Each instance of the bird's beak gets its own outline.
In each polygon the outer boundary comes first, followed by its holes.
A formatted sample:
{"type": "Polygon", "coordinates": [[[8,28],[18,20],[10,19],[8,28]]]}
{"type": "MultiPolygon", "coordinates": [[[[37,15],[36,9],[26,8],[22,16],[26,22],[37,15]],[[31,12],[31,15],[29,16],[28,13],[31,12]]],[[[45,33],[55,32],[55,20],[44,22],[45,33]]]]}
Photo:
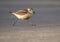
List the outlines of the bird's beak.
{"type": "Polygon", "coordinates": [[[33,14],[35,14],[35,11],[33,11],[33,14]]]}

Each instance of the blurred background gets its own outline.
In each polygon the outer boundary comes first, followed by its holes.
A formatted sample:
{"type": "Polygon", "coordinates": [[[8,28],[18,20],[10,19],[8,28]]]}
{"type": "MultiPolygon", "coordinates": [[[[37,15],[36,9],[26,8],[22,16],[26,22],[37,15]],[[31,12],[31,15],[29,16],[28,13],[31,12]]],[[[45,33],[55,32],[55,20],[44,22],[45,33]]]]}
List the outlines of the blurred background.
{"type": "Polygon", "coordinates": [[[60,0],[0,0],[0,42],[60,42],[60,0]],[[16,11],[16,10],[29,8],[29,7],[33,8],[36,13],[34,14],[36,15],[32,15],[34,16],[30,18],[29,22],[33,22],[31,23],[36,24],[36,26],[32,26],[28,23],[26,22],[28,21],[18,20],[15,26],[12,26],[13,23],[17,18],[13,15],[8,12],[12,11],[16,11]]]}

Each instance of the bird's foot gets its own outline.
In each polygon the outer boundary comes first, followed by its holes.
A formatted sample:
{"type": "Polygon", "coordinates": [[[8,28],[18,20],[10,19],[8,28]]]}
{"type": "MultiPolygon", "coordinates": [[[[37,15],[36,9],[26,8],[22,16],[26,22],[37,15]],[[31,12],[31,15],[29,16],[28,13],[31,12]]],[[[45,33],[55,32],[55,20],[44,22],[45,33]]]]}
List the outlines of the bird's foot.
{"type": "Polygon", "coordinates": [[[31,24],[32,26],[36,26],[36,24],[31,24]]]}

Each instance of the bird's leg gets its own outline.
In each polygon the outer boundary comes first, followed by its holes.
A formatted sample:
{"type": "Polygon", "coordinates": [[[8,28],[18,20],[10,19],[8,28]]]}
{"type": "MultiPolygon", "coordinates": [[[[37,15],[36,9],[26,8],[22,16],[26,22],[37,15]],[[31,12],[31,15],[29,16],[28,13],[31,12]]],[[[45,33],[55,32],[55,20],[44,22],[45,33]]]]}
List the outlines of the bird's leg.
{"type": "Polygon", "coordinates": [[[13,23],[12,25],[15,26],[16,22],[17,24],[18,19],[16,19],[13,23]]]}
{"type": "Polygon", "coordinates": [[[34,24],[28,20],[28,23],[32,26],[36,26],[36,24],[34,24]]]}

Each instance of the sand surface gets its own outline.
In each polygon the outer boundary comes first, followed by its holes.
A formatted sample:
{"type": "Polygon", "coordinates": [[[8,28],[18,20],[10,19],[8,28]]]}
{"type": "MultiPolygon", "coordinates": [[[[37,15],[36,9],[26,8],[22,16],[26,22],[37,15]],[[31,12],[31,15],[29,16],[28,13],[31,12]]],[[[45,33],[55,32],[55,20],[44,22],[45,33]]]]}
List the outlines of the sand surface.
{"type": "Polygon", "coordinates": [[[12,26],[10,27],[5,27],[5,30],[4,28],[3,30],[4,27],[1,27],[0,32],[0,42],[60,42],[60,26],[43,26],[29,27],[21,27],[17,26],[13,27],[12,26]]]}

